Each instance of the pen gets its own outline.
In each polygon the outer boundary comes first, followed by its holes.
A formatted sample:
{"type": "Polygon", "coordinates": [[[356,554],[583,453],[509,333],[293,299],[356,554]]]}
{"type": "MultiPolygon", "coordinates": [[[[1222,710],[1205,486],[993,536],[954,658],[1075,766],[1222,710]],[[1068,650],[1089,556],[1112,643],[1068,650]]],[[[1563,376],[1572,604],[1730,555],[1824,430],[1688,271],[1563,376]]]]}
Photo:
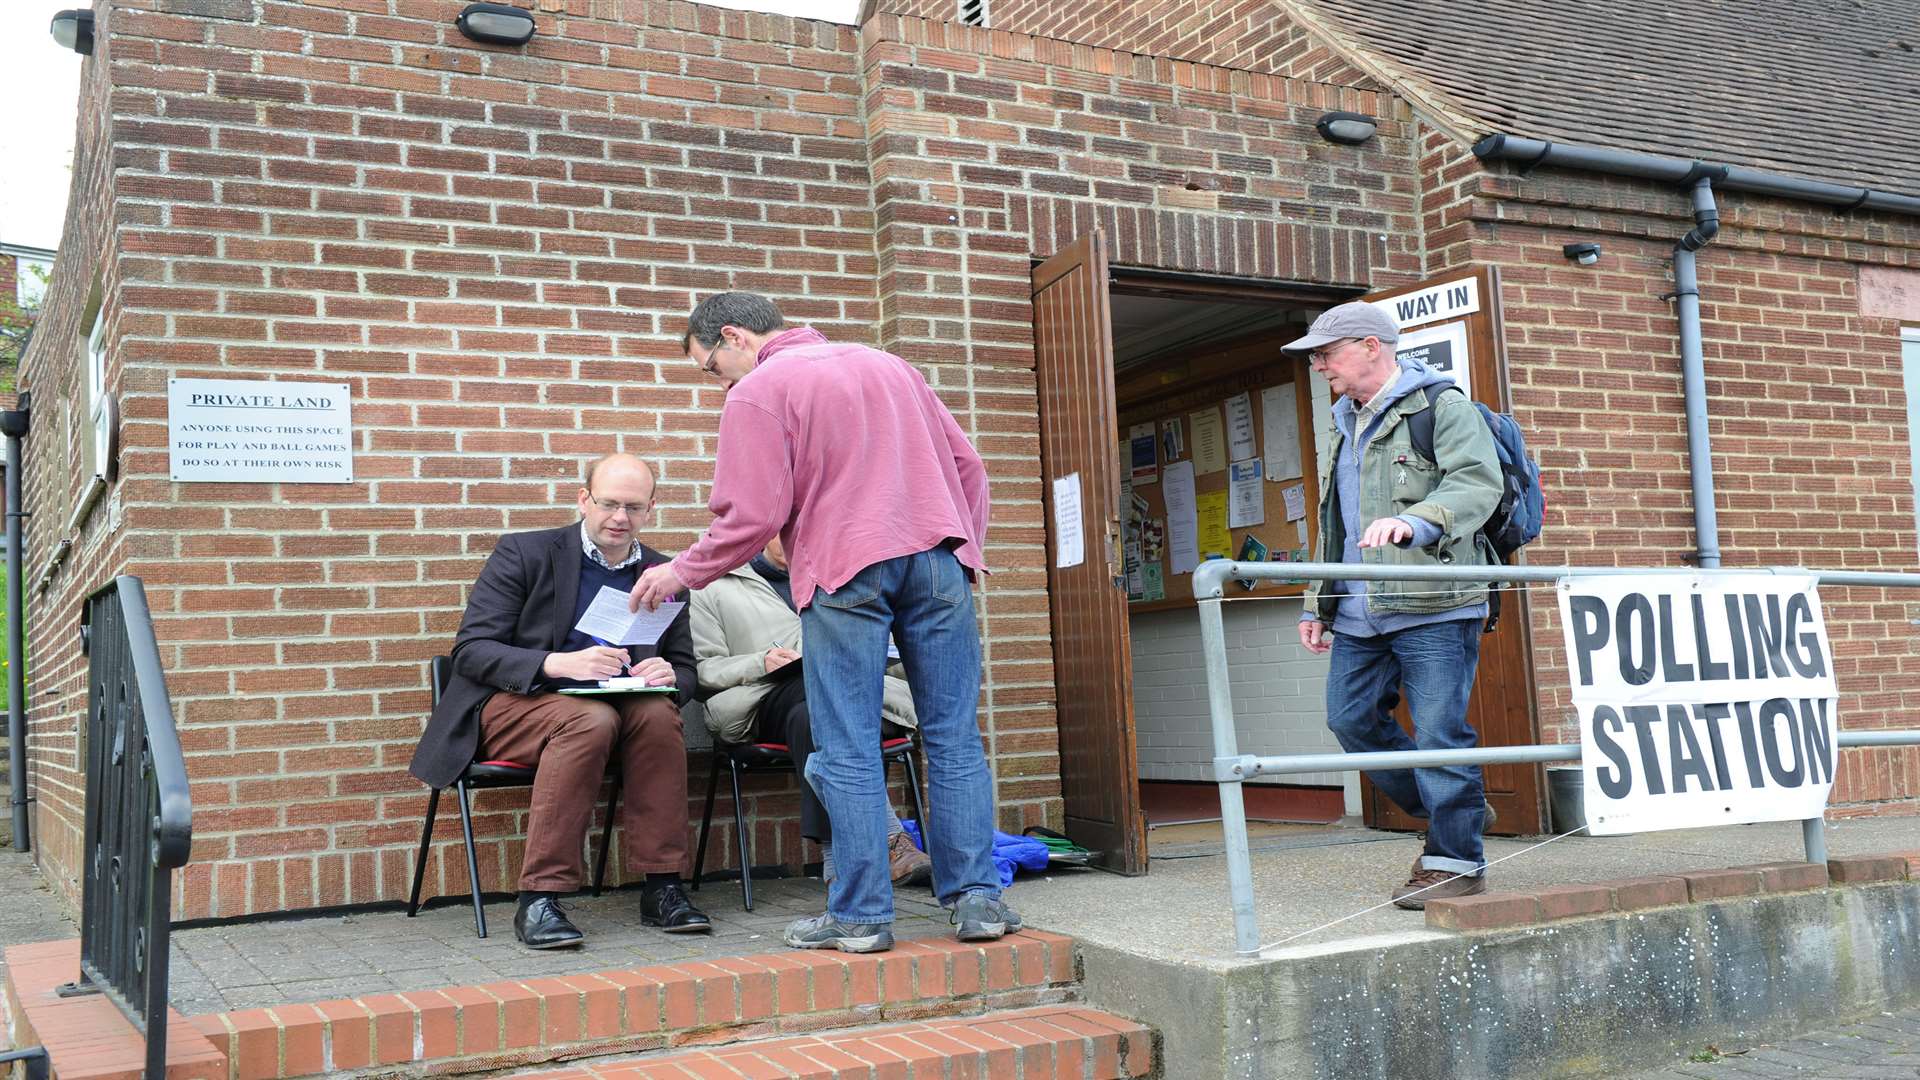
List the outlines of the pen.
{"type": "MultiPolygon", "coordinates": [[[[588,637],[596,644],[604,647],[613,648],[620,648],[613,645],[609,642],[595,635],[588,634],[588,637]]],[[[622,669],[623,673],[631,671],[632,665],[630,655],[628,661],[622,665],[622,669]]]]}

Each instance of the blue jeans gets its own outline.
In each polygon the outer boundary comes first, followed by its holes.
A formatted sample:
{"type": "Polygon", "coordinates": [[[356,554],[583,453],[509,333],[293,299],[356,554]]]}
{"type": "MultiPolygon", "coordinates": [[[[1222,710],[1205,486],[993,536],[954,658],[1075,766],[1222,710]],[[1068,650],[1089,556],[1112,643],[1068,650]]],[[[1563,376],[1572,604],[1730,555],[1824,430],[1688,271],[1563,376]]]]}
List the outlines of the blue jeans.
{"type": "MultiPolygon", "coordinates": [[[[1467,720],[1467,708],[1477,665],[1482,625],[1477,617],[1426,624],[1378,636],[1335,635],[1326,691],[1328,726],[1347,752],[1458,749],[1478,746],[1478,736],[1467,720]],[[1410,739],[1391,714],[1397,691],[1406,695],[1416,734],[1410,739]]],[[[1478,875],[1484,863],[1482,836],[1485,801],[1481,769],[1476,766],[1369,771],[1372,783],[1408,814],[1429,819],[1427,846],[1421,864],[1428,869],[1478,875]]]]}
{"type": "Polygon", "coordinates": [[[892,810],[887,796],[880,747],[881,707],[888,637],[892,632],[911,688],[928,772],[927,843],[938,900],[949,905],[969,891],[999,897],[999,876],[990,858],[993,830],[993,790],[977,720],[981,655],[971,590],[961,565],[949,550],[938,548],[869,565],[834,593],[817,592],[802,614],[806,689],[815,747],[804,774],[825,806],[832,824],[836,874],[828,889],[828,913],[845,924],[889,923],[895,918],[886,838],[892,810]]]}

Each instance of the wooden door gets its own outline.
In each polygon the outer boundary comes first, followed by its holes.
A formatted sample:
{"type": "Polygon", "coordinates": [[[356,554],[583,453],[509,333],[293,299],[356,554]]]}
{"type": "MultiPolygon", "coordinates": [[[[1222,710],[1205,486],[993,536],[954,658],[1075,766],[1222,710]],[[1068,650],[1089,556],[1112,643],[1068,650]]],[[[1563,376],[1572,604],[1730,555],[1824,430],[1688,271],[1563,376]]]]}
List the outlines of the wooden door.
{"type": "MultiPolygon", "coordinates": [[[[1433,339],[1427,348],[1465,366],[1471,396],[1502,412],[1510,410],[1506,365],[1499,315],[1499,280],[1496,268],[1484,267],[1442,275],[1416,284],[1364,296],[1370,302],[1387,301],[1403,329],[1397,353],[1420,347],[1421,339],[1433,339]]],[[[1525,745],[1539,742],[1527,598],[1523,589],[1503,592],[1501,616],[1495,633],[1482,637],[1480,657],[1468,717],[1485,746],[1525,745]]],[[[1487,797],[1499,816],[1491,832],[1514,836],[1543,830],[1542,769],[1537,765],[1504,765],[1484,768],[1487,797]]],[[[1425,822],[1405,814],[1362,776],[1365,823],[1374,828],[1424,830],[1425,822]]],[[[1411,722],[1404,702],[1396,712],[1403,727],[1411,733],[1411,722]]]]}
{"type": "Polygon", "coordinates": [[[1068,835],[1096,852],[1095,865],[1129,875],[1146,872],[1146,825],[1140,808],[1125,584],[1119,549],[1120,472],[1106,250],[1103,234],[1097,229],[1035,268],[1032,274],[1036,380],[1040,414],[1042,474],[1048,537],[1047,558],[1062,788],[1068,835]],[[1076,565],[1058,567],[1062,537],[1054,481],[1077,477],[1081,505],[1079,527],[1083,555],[1076,565]]]}

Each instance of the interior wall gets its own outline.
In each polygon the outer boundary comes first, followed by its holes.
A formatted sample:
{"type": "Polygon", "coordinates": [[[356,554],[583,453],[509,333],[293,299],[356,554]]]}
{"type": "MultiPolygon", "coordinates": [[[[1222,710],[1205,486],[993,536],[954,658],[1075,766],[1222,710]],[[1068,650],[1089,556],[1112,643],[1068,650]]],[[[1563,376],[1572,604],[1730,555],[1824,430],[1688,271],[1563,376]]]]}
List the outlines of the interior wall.
{"type": "MultiPolygon", "coordinates": [[[[1339,747],[1324,724],[1325,660],[1300,647],[1296,627],[1303,607],[1297,596],[1228,602],[1223,614],[1240,752],[1257,755],[1337,751],[1339,747]]],[[[1140,777],[1149,780],[1211,780],[1212,740],[1198,618],[1193,608],[1138,613],[1129,620],[1140,777]]],[[[1330,451],[1329,395],[1325,381],[1315,372],[1311,379],[1317,446],[1322,456],[1330,451]]],[[[1347,787],[1349,774],[1306,774],[1276,782],[1347,787]]]]}

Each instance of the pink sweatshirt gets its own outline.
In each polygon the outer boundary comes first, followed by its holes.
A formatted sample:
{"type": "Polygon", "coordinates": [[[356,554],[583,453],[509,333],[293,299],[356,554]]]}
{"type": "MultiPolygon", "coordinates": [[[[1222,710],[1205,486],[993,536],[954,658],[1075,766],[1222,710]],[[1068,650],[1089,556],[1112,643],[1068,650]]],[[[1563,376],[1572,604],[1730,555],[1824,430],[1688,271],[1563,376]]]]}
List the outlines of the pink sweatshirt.
{"type": "Polygon", "coordinates": [[[729,390],[721,416],[715,477],[709,507],[715,518],[702,538],[672,562],[677,575],[689,588],[699,588],[749,561],[778,533],[787,552],[794,603],[804,610],[818,587],[832,593],[872,563],[936,548],[952,537],[957,559],[971,571],[984,572],[983,547],[989,512],[988,484],[982,461],[955,420],[917,370],[896,356],[863,345],[831,343],[810,327],[780,331],[761,348],[755,368],[729,390]]]}

